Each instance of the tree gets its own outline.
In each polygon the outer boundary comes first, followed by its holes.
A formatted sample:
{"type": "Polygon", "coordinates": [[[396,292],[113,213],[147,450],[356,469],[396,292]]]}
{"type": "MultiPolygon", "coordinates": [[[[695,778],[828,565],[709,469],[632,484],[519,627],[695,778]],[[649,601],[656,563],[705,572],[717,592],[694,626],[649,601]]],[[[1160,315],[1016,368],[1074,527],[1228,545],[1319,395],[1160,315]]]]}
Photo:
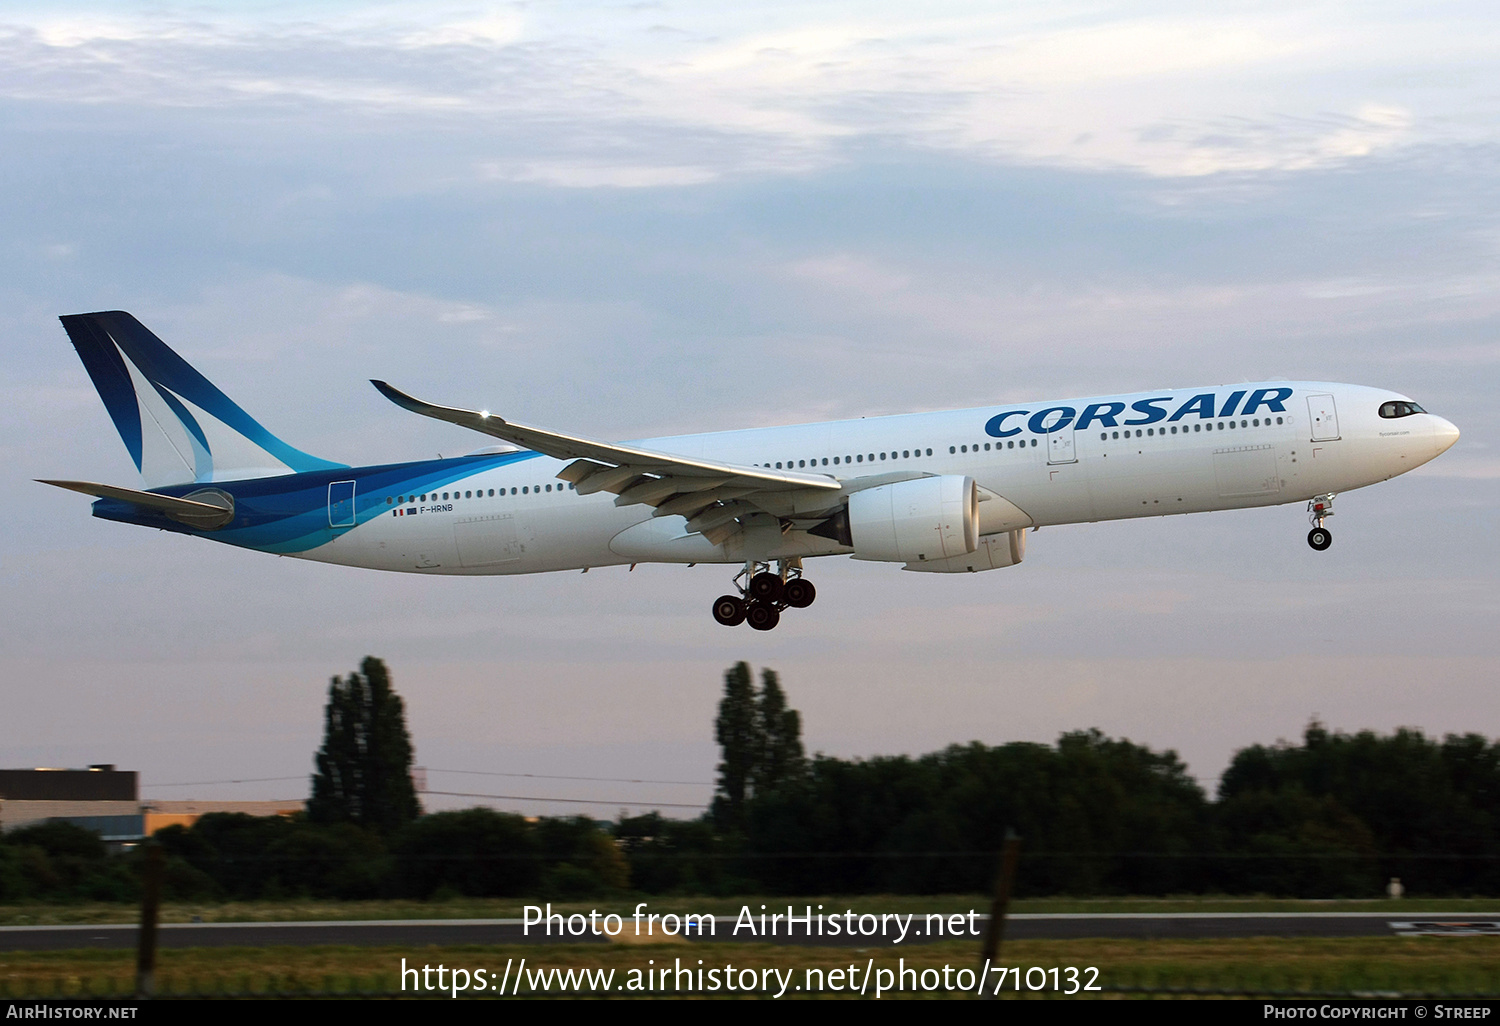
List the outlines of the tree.
{"type": "Polygon", "coordinates": [[[312,796],[307,806],[310,821],[322,823],[349,822],[388,835],[422,814],[411,778],[412,746],[405,722],[403,700],[393,691],[385,663],[374,657],[365,657],[360,672],[351,673],[347,679],[332,678],[325,713],[325,743],[317,754],[312,796]]]}
{"type": "Polygon", "coordinates": [[[750,790],[761,744],[753,679],[748,663],[741,661],[726,672],[724,692],[715,724],[715,738],[721,749],[722,759],[718,767],[718,783],[714,806],[714,816],[724,827],[738,827],[743,820],[743,807],[750,790]]]}
{"type": "Polygon", "coordinates": [[[798,778],[804,770],[804,753],[800,736],[800,715],[796,710],[787,708],[785,695],[780,686],[777,673],[769,668],[762,670],[762,688],[757,705],[756,718],[760,744],[757,763],[753,771],[753,784],[756,795],[767,792],[798,778]]]}
{"type": "Polygon", "coordinates": [[[737,829],[743,825],[745,804],[801,776],[805,771],[805,759],[800,737],[800,715],[788,707],[776,673],[769,669],[762,670],[762,687],[757,693],[750,666],[742,661],[726,672],[724,693],[715,726],[717,740],[721,748],[718,788],[714,803],[714,818],[723,827],[737,829]]]}

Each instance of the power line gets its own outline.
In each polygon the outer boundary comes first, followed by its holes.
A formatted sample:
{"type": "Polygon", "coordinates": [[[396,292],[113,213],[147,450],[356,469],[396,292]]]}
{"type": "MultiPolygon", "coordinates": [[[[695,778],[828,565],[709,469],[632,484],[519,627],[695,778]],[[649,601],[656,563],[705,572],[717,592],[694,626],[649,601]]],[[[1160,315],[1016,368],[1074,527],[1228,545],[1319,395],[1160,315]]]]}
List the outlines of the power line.
{"type": "Polygon", "coordinates": [[[585,776],[573,776],[527,773],[512,773],[493,771],[480,771],[448,769],[433,767],[422,767],[431,772],[509,777],[605,782],[616,782],[705,786],[713,786],[712,782],[698,781],[664,780],[636,778],[620,778],[585,776]]]}
{"type": "Polygon", "coordinates": [[[235,784],[255,782],[273,782],[308,779],[309,774],[264,778],[251,778],[203,781],[171,783],[141,784],[140,787],[165,787],[204,786],[222,784],[235,784]]]}
{"type": "Polygon", "coordinates": [[[607,800],[569,798],[538,796],[525,796],[425,790],[418,793],[425,795],[433,795],[510,800],[556,802],[612,806],[625,806],[647,808],[683,808],[702,809],[709,807],[705,804],[658,802],[636,802],[611,799],[607,800]]]}
{"type": "MultiPolygon", "coordinates": [[[[428,772],[538,779],[547,779],[598,782],[621,782],[637,784],[654,784],[696,786],[713,786],[712,782],[655,779],[560,775],[448,769],[433,767],[414,767],[428,772]]],[[[156,788],[250,783],[255,782],[276,782],[307,779],[311,774],[263,778],[248,778],[183,782],[141,784],[142,788],[151,787],[156,788]]]]}

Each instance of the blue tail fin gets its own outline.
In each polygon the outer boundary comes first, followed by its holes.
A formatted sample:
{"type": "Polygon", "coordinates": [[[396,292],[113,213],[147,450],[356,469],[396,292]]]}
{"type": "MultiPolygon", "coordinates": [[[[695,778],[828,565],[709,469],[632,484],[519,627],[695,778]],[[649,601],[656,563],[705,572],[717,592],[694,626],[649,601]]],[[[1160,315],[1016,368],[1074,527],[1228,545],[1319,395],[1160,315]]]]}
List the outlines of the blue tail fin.
{"type": "Polygon", "coordinates": [[[117,311],[62,316],[60,319],[115,424],[147,487],[271,476],[345,466],[316,458],[287,444],[270,433],[128,313],[117,311]]]}

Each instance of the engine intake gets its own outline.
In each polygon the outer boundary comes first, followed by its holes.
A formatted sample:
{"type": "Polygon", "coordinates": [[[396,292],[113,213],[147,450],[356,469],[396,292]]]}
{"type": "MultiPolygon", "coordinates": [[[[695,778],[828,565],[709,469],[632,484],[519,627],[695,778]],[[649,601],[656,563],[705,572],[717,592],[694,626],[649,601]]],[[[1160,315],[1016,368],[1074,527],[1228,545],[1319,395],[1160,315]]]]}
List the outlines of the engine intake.
{"type": "Polygon", "coordinates": [[[855,559],[912,563],[952,558],[973,552],[978,544],[978,488],[969,476],[946,475],[903,481],[858,491],[850,496],[848,504],[849,527],[855,559]]]}

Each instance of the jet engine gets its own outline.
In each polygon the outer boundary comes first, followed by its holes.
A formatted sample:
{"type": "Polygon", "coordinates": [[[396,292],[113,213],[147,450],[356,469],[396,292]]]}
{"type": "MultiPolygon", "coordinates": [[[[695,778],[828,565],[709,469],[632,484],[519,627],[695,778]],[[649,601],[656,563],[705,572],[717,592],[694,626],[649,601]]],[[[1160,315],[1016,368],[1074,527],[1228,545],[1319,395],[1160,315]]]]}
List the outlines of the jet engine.
{"type": "Polygon", "coordinates": [[[945,475],[904,481],[857,491],[848,498],[849,530],[856,559],[913,563],[957,557],[973,552],[978,544],[978,489],[972,477],[945,475]]]}

